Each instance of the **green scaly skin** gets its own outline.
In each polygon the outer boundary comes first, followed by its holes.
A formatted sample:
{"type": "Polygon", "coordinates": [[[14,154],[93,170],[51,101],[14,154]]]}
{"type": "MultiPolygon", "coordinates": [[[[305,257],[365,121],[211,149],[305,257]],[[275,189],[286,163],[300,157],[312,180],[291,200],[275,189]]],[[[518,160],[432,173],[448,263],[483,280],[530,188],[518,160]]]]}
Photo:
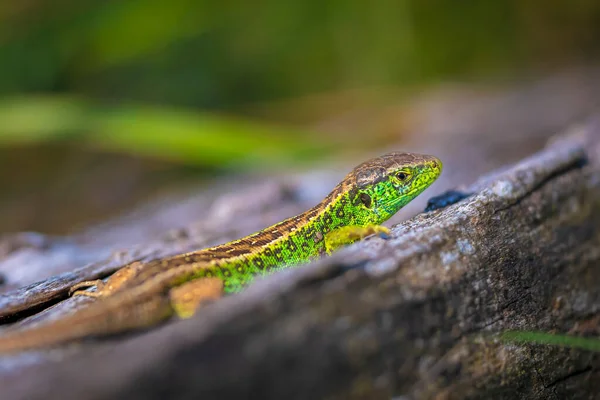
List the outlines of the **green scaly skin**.
{"type": "Polygon", "coordinates": [[[174,315],[185,318],[191,316],[203,301],[217,298],[223,293],[236,293],[259,276],[267,275],[282,269],[303,264],[371,234],[390,231],[380,225],[417,196],[438,178],[443,165],[436,157],[406,153],[392,153],[368,161],[355,168],[321,203],[302,214],[288,219],[247,237],[221,245],[150,262],[146,264],[134,263],[121,269],[106,281],[81,282],[74,289],[96,285],[96,292],[76,291],[75,294],[97,297],[101,299],[69,316],[36,329],[0,336],[0,352],[10,352],[52,345],[85,337],[114,333],[151,326],[174,315]]]}

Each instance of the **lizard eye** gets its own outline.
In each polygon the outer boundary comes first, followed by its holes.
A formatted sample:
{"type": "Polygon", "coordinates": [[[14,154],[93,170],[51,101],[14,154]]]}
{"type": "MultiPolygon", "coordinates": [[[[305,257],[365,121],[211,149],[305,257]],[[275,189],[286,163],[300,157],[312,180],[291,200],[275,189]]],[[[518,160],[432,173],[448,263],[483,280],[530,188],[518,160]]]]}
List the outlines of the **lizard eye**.
{"type": "Polygon", "coordinates": [[[371,204],[371,196],[365,193],[361,193],[359,199],[360,197],[360,201],[368,208],[370,208],[371,204]]]}
{"type": "Polygon", "coordinates": [[[396,175],[397,179],[401,181],[405,181],[408,177],[408,174],[404,172],[398,172],[396,175]]]}

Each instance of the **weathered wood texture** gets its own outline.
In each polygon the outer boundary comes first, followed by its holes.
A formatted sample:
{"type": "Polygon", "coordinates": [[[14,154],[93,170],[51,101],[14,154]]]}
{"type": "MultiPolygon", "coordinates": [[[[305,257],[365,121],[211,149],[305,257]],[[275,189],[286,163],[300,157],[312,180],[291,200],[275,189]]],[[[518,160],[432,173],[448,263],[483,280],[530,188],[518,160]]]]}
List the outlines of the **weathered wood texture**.
{"type": "Polygon", "coordinates": [[[1,398],[54,399],[264,398],[275,399],[350,399],[354,398],[449,399],[562,399],[567,398],[592,399],[600,392],[600,355],[594,352],[532,344],[519,345],[502,342],[493,334],[509,330],[537,330],[578,335],[599,333],[600,293],[600,122],[590,121],[551,142],[546,149],[517,164],[485,178],[468,188],[474,195],[446,209],[420,215],[395,227],[391,239],[370,238],[312,266],[282,273],[253,285],[245,292],[210,305],[191,320],[175,322],[148,333],[71,348],[29,368],[8,369],[0,376],[1,398]]]}

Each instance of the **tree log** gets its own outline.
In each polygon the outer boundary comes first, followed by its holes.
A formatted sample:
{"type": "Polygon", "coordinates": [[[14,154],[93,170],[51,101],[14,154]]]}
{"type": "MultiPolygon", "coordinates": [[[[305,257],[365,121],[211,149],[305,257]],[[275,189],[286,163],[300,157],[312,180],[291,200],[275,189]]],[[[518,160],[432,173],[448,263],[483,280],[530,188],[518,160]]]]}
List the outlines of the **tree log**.
{"type": "Polygon", "coordinates": [[[2,398],[57,399],[267,398],[272,399],[480,399],[534,399],[593,398],[600,390],[600,358],[598,352],[544,344],[508,342],[501,334],[510,331],[538,331],[583,336],[598,333],[600,316],[600,177],[600,122],[594,119],[556,138],[542,151],[510,167],[483,178],[464,190],[470,197],[446,208],[422,214],[394,227],[390,240],[372,237],[319,262],[261,280],[239,295],[228,297],[208,307],[190,320],[173,322],[152,331],[79,345],[15,372],[6,366],[27,355],[3,359],[0,383],[2,398]]]}

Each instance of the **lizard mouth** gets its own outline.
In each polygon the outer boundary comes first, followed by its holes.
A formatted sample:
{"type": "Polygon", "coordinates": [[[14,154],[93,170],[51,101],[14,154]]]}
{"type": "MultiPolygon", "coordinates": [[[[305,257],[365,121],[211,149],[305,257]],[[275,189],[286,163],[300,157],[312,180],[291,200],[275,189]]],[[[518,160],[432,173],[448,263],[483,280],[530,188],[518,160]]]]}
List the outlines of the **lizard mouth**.
{"type": "MultiPolygon", "coordinates": [[[[393,214],[395,213],[404,206],[398,207],[398,204],[404,201],[408,203],[416,197],[431,185],[437,178],[441,172],[439,166],[436,170],[437,173],[434,179],[432,179],[430,183],[426,185],[412,189],[412,190],[399,196],[395,199],[391,201],[385,203],[381,205],[381,209],[388,214],[393,214]],[[408,199],[408,201],[405,200],[408,199]]],[[[379,212],[377,214],[381,216],[379,212]]]]}
{"type": "Polygon", "coordinates": [[[391,201],[385,203],[381,205],[381,209],[382,209],[388,214],[392,214],[396,213],[399,209],[398,204],[402,202],[406,199],[409,199],[408,202],[418,195],[425,188],[418,188],[412,190],[409,192],[402,195],[391,201]]]}

